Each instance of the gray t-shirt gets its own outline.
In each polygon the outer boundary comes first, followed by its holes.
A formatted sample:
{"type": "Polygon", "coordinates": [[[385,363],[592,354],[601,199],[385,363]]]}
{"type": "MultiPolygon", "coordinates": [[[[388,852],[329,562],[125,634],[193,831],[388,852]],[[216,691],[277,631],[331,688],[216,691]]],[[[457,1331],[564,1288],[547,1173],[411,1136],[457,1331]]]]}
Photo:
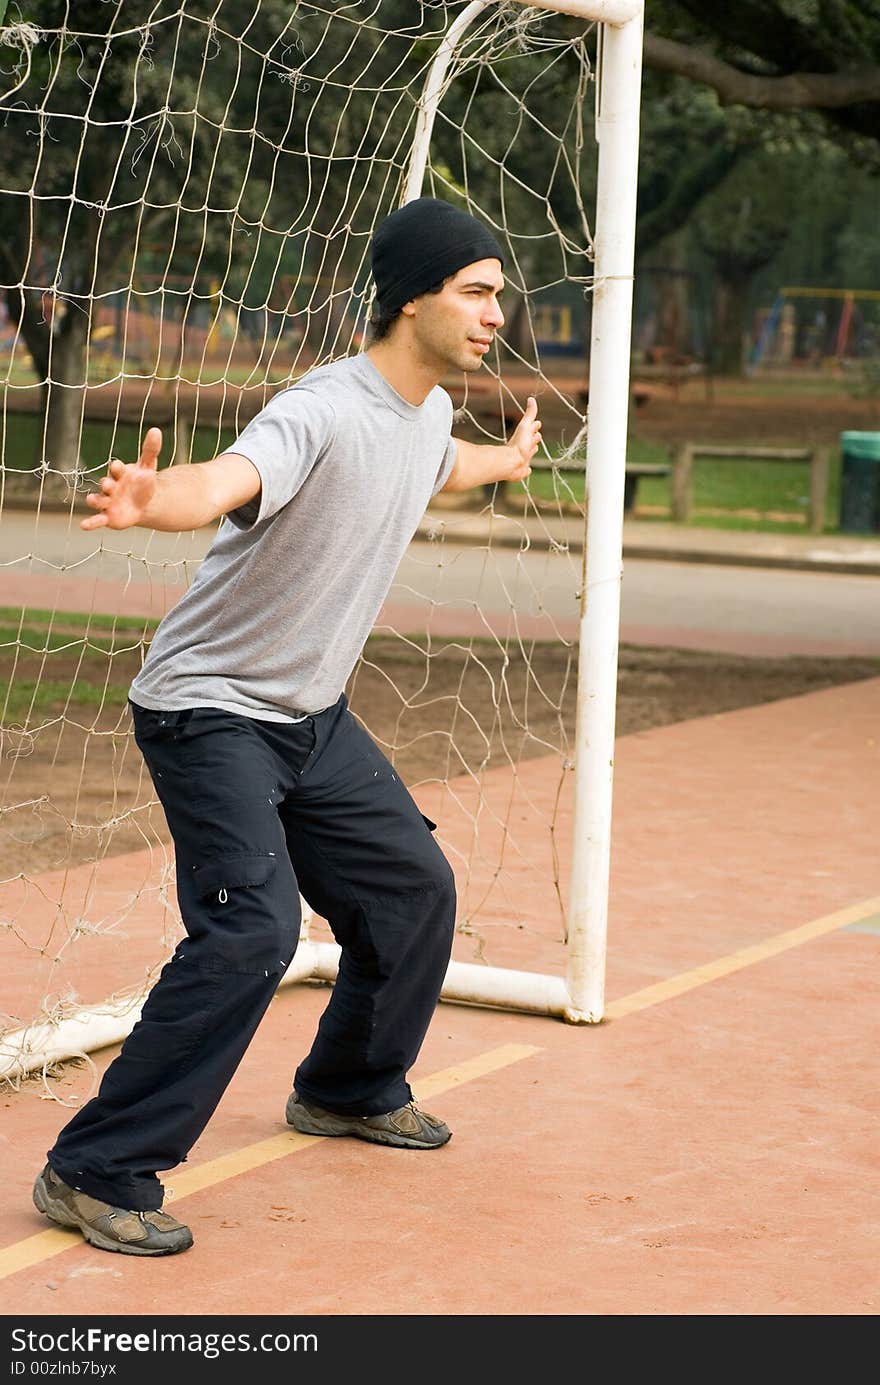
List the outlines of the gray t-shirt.
{"type": "Polygon", "coordinates": [[[453,407],[448,394],[438,385],[418,407],[404,401],[366,355],[356,355],[316,369],[271,400],[227,450],[249,457],[261,475],[260,496],[226,516],[188,591],[162,621],[129,692],[134,702],[154,710],[214,706],[267,721],[291,721],[334,704],[343,690],[430,499],[445,484],[455,463],[455,445],[450,436],[453,407]]]}

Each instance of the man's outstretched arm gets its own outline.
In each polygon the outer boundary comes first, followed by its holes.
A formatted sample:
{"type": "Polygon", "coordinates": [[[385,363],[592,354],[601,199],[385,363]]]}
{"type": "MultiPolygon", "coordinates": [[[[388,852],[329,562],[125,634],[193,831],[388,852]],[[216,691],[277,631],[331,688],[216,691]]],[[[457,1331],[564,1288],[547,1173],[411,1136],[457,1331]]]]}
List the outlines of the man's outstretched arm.
{"type": "Polygon", "coordinates": [[[479,445],[455,438],[457,453],[455,465],[442,491],[449,492],[463,491],[474,487],[502,481],[520,481],[531,474],[530,462],[541,443],[541,424],[537,414],[537,401],[530,396],[521,420],[509,442],[502,445],[479,445]]]}
{"type": "Polygon", "coordinates": [[[203,463],[174,466],[158,472],[158,458],[162,441],[161,429],[151,427],[146,434],[138,462],[129,464],[113,459],[99,489],[86,497],[86,503],[95,513],[81,521],[80,528],[87,530],[100,528],[123,529],[136,526],[171,532],[184,532],[202,527],[257,496],[261,489],[260,475],[253,463],[240,454],[225,453],[203,463]]]}

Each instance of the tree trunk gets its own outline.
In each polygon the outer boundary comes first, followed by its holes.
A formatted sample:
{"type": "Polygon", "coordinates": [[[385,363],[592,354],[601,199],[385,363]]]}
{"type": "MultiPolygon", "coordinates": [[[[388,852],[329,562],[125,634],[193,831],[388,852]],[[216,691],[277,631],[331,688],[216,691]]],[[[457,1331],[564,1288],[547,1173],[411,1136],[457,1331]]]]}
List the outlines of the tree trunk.
{"type": "Polygon", "coordinates": [[[32,289],[24,289],[20,286],[11,286],[6,291],[6,305],[10,320],[20,331],[22,340],[31,356],[33,368],[39,380],[44,381],[48,374],[48,334],[44,316],[42,293],[32,289]]]}
{"type": "Polygon", "coordinates": [[[52,338],[49,379],[44,387],[45,414],[39,461],[51,474],[47,479],[50,489],[66,496],[79,473],[86,376],[86,347],[89,329],[89,318],[78,309],[69,307],[62,322],[52,338]]]}
{"type": "Polygon", "coordinates": [[[745,363],[745,343],[747,324],[747,308],[752,277],[750,272],[722,275],[716,271],[714,326],[714,359],[716,371],[722,374],[742,375],[745,363]]]}
{"type": "MultiPolygon", "coordinates": [[[[505,299],[503,307],[507,320],[501,334],[509,343],[512,349],[528,359],[534,354],[533,332],[530,321],[531,307],[528,292],[522,292],[508,280],[505,280],[505,299]]],[[[522,253],[519,258],[519,271],[528,291],[534,266],[534,258],[527,253],[522,253]]]]}

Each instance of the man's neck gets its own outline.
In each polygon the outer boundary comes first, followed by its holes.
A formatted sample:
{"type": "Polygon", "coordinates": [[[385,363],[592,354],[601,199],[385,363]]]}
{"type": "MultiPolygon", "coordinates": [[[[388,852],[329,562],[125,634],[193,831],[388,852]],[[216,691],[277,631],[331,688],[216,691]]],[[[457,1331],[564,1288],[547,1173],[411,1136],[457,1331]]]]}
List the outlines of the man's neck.
{"type": "Polygon", "coordinates": [[[416,359],[407,352],[386,342],[378,342],[367,349],[366,353],[372,363],[401,397],[414,406],[420,406],[442,378],[442,371],[416,359]]]}

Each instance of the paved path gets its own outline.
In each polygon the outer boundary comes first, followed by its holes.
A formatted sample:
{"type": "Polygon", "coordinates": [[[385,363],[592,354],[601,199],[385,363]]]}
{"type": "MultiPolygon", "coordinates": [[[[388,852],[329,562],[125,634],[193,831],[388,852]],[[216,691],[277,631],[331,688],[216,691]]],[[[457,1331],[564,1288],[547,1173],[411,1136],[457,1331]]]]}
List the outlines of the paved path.
{"type": "MultiPolygon", "coordinates": [[[[628,558],[624,560],[621,605],[621,638],[624,642],[758,654],[880,655],[880,577],[811,571],[686,563],[628,558]]],[[[412,545],[389,598],[398,626],[408,618],[415,627],[450,633],[476,606],[498,632],[516,628],[527,636],[575,638],[578,627],[580,564],[567,554],[542,549],[524,554],[511,550],[461,546],[448,542],[412,545]]],[[[480,634],[482,620],[476,616],[466,628],[480,634]]]]}
{"type": "MultiPolygon", "coordinates": [[[[39,1082],[6,1095],[2,1144],[7,1194],[0,1212],[0,1268],[7,1314],[321,1314],[355,1314],[876,1315],[879,1211],[869,1192],[876,1140],[874,976],[879,942],[877,679],[623,738],[617,742],[606,1024],[579,1030],[542,1017],[441,1004],[412,1078],[417,1095],[453,1123],[455,1139],[434,1155],[289,1136],[280,1115],[291,1078],[327,1000],[326,989],[302,984],[281,991],[188,1165],[167,1175],[176,1211],[196,1228],[196,1248],[178,1261],[142,1262],[95,1252],[36,1216],[29,1203],[32,1178],[67,1111],[39,1098],[39,1082]]],[[[458,936],[455,955],[556,974],[563,968],[557,877],[565,898],[571,830],[571,779],[553,756],[523,765],[514,796],[505,773],[491,772],[476,855],[467,783],[426,786],[419,797],[459,872],[462,900],[480,902],[479,932],[458,936]]],[[[876,652],[877,577],[868,576],[625,558],[623,637],[711,646],[710,639],[814,650],[817,644],[876,652]]],[[[104,544],[58,523],[3,517],[0,601],[88,608],[161,612],[211,536],[114,535],[104,544]]],[[[447,540],[413,544],[391,597],[399,620],[461,623],[478,601],[501,630],[511,613],[538,632],[575,623],[579,557],[558,544],[521,555],[447,540]]],[[[124,941],[85,936],[78,985],[101,996],[162,943],[157,850],[64,873],[0,907],[42,945],[53,934],[40,913],[60,900],[71,921],[122,917],[124,941]]],[[[8,988],[44,992],[44,982],[18,951],[2,961],[8,988]]],[[[52,1089],[67,1101],[87,1092],[89,1073],[68,1068],[52,1089]]],[[[114,1050],[94,1055],[102,1072],[114,1050]]]]}
{"type": "MultiPolygon", "coordinates": [[[[575,1029],[550,1018],[441,1004],[412,1077],[416,1095],[451,1121],[455,1138],[436,1154],[393,1151],[346,1140],[315,1141],[286,1133],[281,1112],[293,1072],[328,998],[323,988],[299,984],[280,992],[187,1166],[167,1174],[175,1212],[193,1225],[197,1244],[183,1257],[155,1262],[103,1255],[38,1217],[29,1203],[32,1179],[68,1110],[40,1098],[40,1082],[6,1095],[2,1136],[5,1194],[0,1211],[0,1265],[6,1314],[276,1315],[323,1314],[331,1341],[334,1315],[876,1315],[880,1300],[876,1150],[876,973],[880,940],[880,881],[875,843],[880,801],[876,718],[880,679],[621,738],[617,747],[607,1023],[575,1029]]],[[[556,851],[566,880],[572,776],[565,777],[555,838],[546,829],[557,802],[560,767],[552,757],[529,762],[510,814],[518,843],[492,880],[496,925],[489,929],[489,958],[527,970],[551,965],[559,917],[548,877],[556,851]]],[[[423,802],[450,841],[468,828],[436,785],[423,802]]],[[[67,1070],[53,1090],[67,1101],[87,1091],[87,1073],[67,1070]]],[[[457,941],[462,960],[473,960],[476,938],[457,941]]],[[[123,859],[118,857],[109,880],[120,889],[123,859]]],[[[102,1071],[113,1052],[95,1055],[102,1071]]]]}
{"type": "MultiPolygon", "coordinates": [[[[644,532],[627,542],[622,592],[622,639],[627,642],[769,654],[880,655],[880,580],[866,556],[860,569],[854,570],[856,550],[869,555],[873,545],[845,539],[843,571],[818,560],[808,564],[800,536],[794,566],[745,566],[743,535],[711,537],[721,559],[733,554],[736,561],[709,562],[710,549],[703,548],[701,562],[644,559],[644,532]]],[[[522,552],[502,540],[523,541],[523,527],[504,517],[478,532],[472,517],[430,515],[423,529],[441,537],[414,541],[403,561],[380,623],[411,632],[430,628],[435,634],[519,634],[524,638],[576,637],[582,560],[573,530],[555,530],[559,542],[541,544],[538,532],[528,534],[532,547],[522,552]]],[[[33,516],[9,511],[0,526],[0,603],[159,616],[177,600],[209,547],[214,530],[169,535],[136,529],[97,537],[60,515],[33,516]]]]}

